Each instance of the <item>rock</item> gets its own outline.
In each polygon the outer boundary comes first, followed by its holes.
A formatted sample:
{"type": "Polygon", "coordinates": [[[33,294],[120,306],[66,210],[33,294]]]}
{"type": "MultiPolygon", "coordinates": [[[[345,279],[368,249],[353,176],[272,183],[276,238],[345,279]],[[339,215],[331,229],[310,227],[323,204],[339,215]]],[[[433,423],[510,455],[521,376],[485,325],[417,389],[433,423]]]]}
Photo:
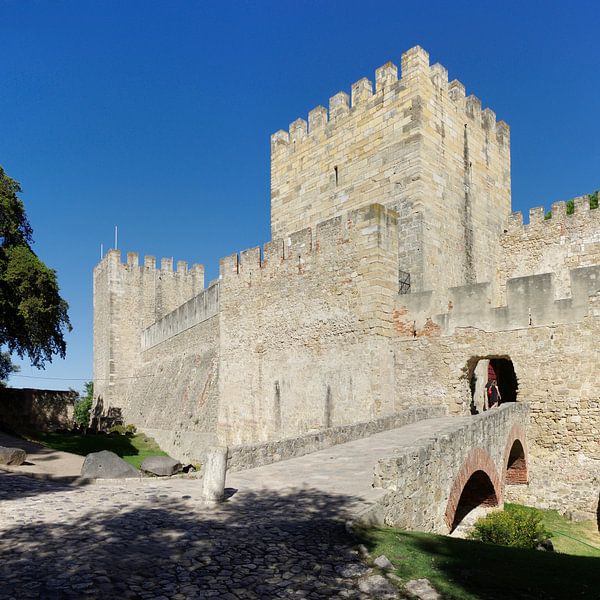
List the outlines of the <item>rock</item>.
{"type": "Polygon", "coordinates": [[[153,474],[159,476],[170,476],[182,470],[182,466],[180,462],[168,456],[151,456],[145,458],[141,466],[141,471],[153,474]]]}
{"type": "Polygon", "coordinates": [[[406,590],[421,600],[441,600],[442,596],[434,589],[428,579],[419,579],[408,581],[405,585],[406,590]]]}
{"type": "Polygon", "coordinates": [[[374,560],[374,564],[378,567],[385,570],[393,570],[393,565],[385,555],[380,555],[374,560]]]}
{"type": "Polygon", "coordinates": [[[373,575],[359,581],[358,586],[361,592],[371,595],[379,600],[387,600],[396,599],[398,596],[396,587],[384,577],[381,575],[373,575]]]}
{"type": "Polygon", "coordinates": [[[536,550],[548,551],[552,552],[554,551],[554,547],[552,541],[549,539],[545,539],[538,543],[537,547],[536,545],[536,550]]]}
{"type": "Polygon", "coordinates": [[[4,465],[19,466],[23,464],[26,459],[26,452],[20,448],[2,447],[0,445],[0,464],[4,465]]]}
{"type": "Polygon", "coordinates": [[[86,456],[81,471],[81,476],[88,478],[128,478],[139,477],[140,474],[137,469],[112,452],[108,451],[100,451],[102,452],[91,453],[86,456]]]}

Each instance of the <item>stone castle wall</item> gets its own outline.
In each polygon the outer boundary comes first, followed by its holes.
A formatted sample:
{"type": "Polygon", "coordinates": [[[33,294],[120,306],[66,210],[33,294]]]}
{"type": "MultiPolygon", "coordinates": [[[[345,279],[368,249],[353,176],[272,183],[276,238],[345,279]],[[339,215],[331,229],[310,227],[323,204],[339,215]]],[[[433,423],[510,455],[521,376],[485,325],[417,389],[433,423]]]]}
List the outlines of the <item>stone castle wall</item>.
{"type": "Polygon", "coordinates": [[[10,388],[0,387],[0,423],[5,431],[13,430],[19,432],[31,430],[40,431],[54,431],[58,429],[71,429],[74,425],[73,416],[75,403],[78,396],[77,392],[70,390],[61,391],[26,388],[10,388]]]}
{"type": "Polygon", "coordinates": [[[259,247],[225,259],[221,262],[221,337],[219,437],[230,446],[295,436],[329,427],[370,420],[395,413],[393,372],[387,336],[391,335],[391,309],[397,289],[397,259],[396,214],[378,205],[353,211],[320,224],[314,234],[309,228],[292,235],[286,242],[279,240],[266,245],[262,257],[259,247]]]}
{"type": "Polygon", "coordinates": [[[558,297],[564,298],[571,296],[570,270],[600,264],[600,210],[590,210],[588,196],[574,198],[575,213],[567,216],[565,202],[552,203],[552,218],[544,220],[544,209],[540,207],[529,210],[529,223],[524,225],[521,212],[513,213],[507,223],[504,234],[499,238],[502,250],[498,273],[499,288],[501,292],[499,300],[502,300],[506,291],[505,282],[511,278],[535,274],[554,273],[558,297]]]}

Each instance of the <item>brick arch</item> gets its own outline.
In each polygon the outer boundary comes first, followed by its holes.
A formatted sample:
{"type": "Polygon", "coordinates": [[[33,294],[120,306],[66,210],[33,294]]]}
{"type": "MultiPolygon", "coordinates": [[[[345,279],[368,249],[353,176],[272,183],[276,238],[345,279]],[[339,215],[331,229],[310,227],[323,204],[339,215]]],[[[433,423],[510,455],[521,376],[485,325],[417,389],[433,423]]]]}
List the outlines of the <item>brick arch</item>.
{"type": "Polygon", "coordinates": [[[489,454],[485,449],[478,447],[470,450],[460,470],[455,478],[453,485],[450,492],[445,514],[445,520],[449,530],[453,529],[455,519],[463,491],[471,478],[480,472],[486,475],[491,485],[495,498],[490,500],[490,506],[494,506],[502,503],[502,484],[496,468],[492,459],[489,454]]]}
{"type": "MultiPolygon", "coordinates": [[[[503,476],[502,480],[505,485],[525,484],[528,483],[528,450],[526,440],[526,436],[524,428],[518,424],[514,424],[511,429],[508,436],[503,459],[503,476]],[[519,444],[523,452],[523,457],[519,456],[509,465],[511,458],[511,454],[517,443],[519,444]]],[[[515,458],[513,453],[512,459],[515,458]]]]}

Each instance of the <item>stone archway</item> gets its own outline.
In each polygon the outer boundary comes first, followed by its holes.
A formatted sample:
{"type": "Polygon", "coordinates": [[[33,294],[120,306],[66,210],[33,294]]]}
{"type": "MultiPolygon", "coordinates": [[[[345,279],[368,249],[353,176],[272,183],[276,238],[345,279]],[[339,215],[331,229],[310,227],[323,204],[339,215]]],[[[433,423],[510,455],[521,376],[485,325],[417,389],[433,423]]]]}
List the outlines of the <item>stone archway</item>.
{"type": "Polygon", "coordinates": [[[451,533],[470,511],[479,506],[499,506],[502,502],[502,489],[501,482],[494,464],[486,450],[482,448],[474,448],[469,453],[454,482],[450,492],[445,514],[445,521],[451,533]]]}
{"type": "Polygon", "coordinates": [[[514,424],[509,435],[504,454],[504,476],[503,478],[505,485],[519,485],[528,483],[528,458],[525,432],[522,427],[514,424]]]}
{"type": "Polygon", "coordinates": [[[517,401],[519,384],[513,362],[509,355],[495,354],[472,356],[467,362],[465,369],[466,377],[469,386],[470,402],[469,408],[472,415],[483,413],[486,396],[486,384],[493,379],[496,379],[503,403],[517,401]]]}

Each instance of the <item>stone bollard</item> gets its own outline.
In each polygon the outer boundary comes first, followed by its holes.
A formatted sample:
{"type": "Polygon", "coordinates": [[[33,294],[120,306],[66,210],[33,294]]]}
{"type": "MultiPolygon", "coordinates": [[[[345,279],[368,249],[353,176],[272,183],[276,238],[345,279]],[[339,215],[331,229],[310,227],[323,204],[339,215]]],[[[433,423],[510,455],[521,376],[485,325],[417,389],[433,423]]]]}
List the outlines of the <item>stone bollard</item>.
{"type": "Polygon", "coordinates": [[[224,496],[227,462],[227,455],[228,451],[227,447],[213,447],[208,450],[204,467],[203,484],[202,495],[204,500],[211,502],[219,502],[223,500],[224,496]]]}

